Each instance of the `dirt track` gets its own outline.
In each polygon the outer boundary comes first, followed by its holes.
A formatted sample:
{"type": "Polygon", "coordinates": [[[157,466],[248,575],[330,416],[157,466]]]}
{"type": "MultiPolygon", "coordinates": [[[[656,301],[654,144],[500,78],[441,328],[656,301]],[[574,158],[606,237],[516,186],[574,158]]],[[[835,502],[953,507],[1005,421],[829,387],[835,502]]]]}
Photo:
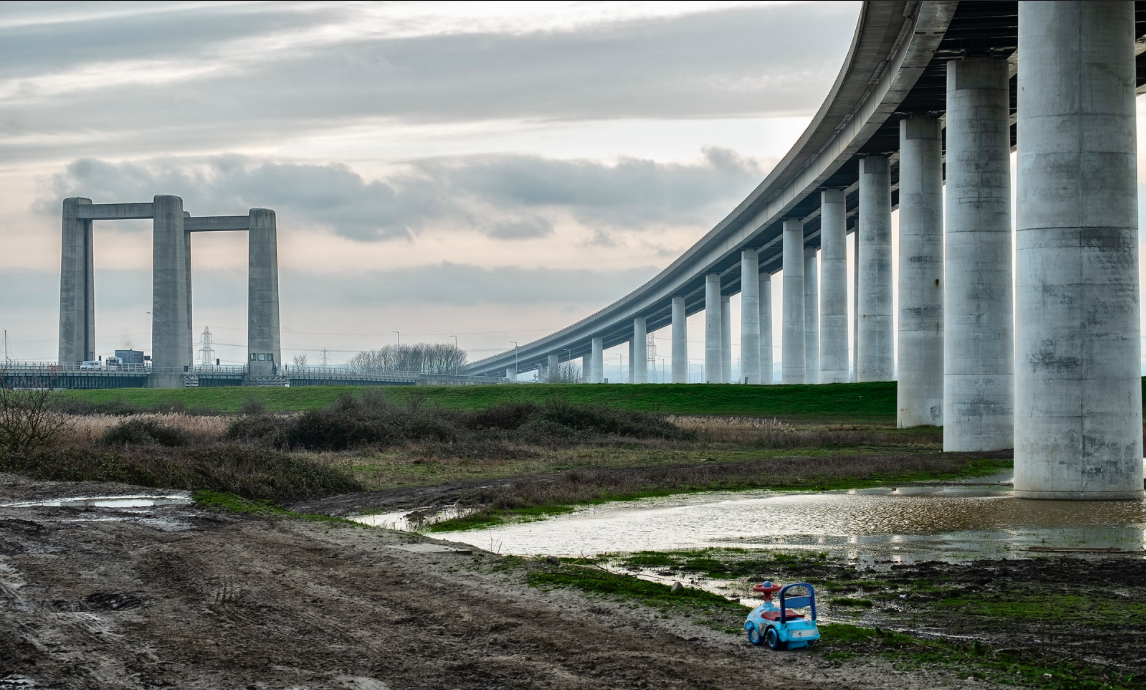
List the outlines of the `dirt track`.
{"type": "MultiPolygon", "coordinates": [[[[284,519],[221,515],[190,505],[134,510],[0,507],[0,687],[97,688],[187,687],[200,688],[716,688],[741,687],[908,688],[955,684],[937,676],[901,675],[878,663],[839,666],[804,653],[777,654],[749,646],[743,637],[717,632],[681,620],[659,619],[650,611],[564,591],[544,592],[525,586],[518,571],[496,572],[494,554],[407,552],[412,537],[398,533],[284,519]]],[[[0,474],[0,504],[47,497],[158,492],[117,485],[45,483],[0,474]]]]}

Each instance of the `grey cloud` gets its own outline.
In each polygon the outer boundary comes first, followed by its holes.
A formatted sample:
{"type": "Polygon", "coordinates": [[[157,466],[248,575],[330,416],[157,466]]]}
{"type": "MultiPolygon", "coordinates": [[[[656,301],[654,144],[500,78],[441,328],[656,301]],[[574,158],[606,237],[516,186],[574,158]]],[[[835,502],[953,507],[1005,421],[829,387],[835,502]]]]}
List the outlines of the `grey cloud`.
{"type": "MultiPolygon", "coordinates": [[[[854,25],[854,5],[815,4],[727,9],[677,17],[625,22],[566,32],[440,35],[414,38],[357,40],[269,53],[263,61],[186,78],[172,84],[117,84],[50,96],[25,95],[0,105],[0,154],[10,160],[42,156],[48,151],[96,152],[121,147],[127,152],[151,149],[184,151],[208,144],[216,149],[276,141],[295,133],[327,129],[366,118],[386,118],[415,123],[493,119],[575,119],[744,117],[814,111],[840,66],[854,25]],[[90,134],[90,140],[53,141],[53,137],[80,132],[90,134]]],[[[147,40],[136,54],[163,54],[147,40]]],[[[203,37],[210,27],[192,23],[192,34],[203,37]]],[[[8,61],[22,60],[20,49],[13,49],[8,61]]],[[[176,39],[176,56],[185,47],[176,39]]]]}
{"type": "Polygon", "coordinates": [[[389,302],[413,304],[474,306],[483,304],[522,305],[553,304],[596,305],[609,302],[639,286],[657,271],[653,266],[611,271],[512,267],[489,269],[473,265],[445,262],[440,264],[357,274],[351,277],[325,274],[295,274],[283,276],[280,287],[282,299],[303,305],[377,305],[389,302]]]}
{"type": "Polygon", "coordinates": [[[142,60],[192,60],[213,57],[226,43],[282,34],[336,21],[346,14],[336,6],[286,7],[274,5],[230,5],[186,6],[155,4],[125,4],[109,14],[92,16],[90,4],[83,3],[78,6],[65,3],[34,3],[40,11],[25,17],[11,17],[9,12],[0,12],[0,18],[24,20],[11,26],[0,26],[0,79],[23,78],[59,72],[90,64],[142,60]]]}
{"type": "MultiPolygon", "coordinates": [[[[314,273],[284,270],[280,274],[281,305],[296,312],[335,307],[379,308],[389,303],[472,306],[485,304],[518,305],[556,304],[598,306],[634,289],[657,271],[651,266],[611,271],[512,267],[489,269],[470,264],[443,263],[382,271],[343,273],[314,273]]],[[[97,297],[97,334],[100,330],[100,313],[130,309],[149,310],[151,273],[146,270],[97,270],[95,282],[97,297]]],[[[26,270],[0,272],[0,292],[7,300],[18,299],[31,310],[56,315],[58,308],[58,273],[26,270]]],[[[246,304],[246,273],[239,271],[196,270],[193,274],[193,307],[197,312],[246,304]]]]}
{"type": "Polygon", "coordinates": [[[368,181],[343,164],[319,165],[264,162],[241,156],[217,156],[200,165],[166,159],[143,164],[80,159],[52,177],[39,194],[35,210],[47,215],[58,214],[61,198],[84,195],[97,203],[149,200],[154,194],[178,194],[192,215],[238,215],[253,207],[274,207],[284,223],[293,226],[325,228],[341,236],[362,241],[411,238],[427,230],[472,229],[498,239],[517,240],[549,235],[558,217],[570,216],[595,233],[597,243],[608,244],[612,230],[652,231],[669,225],[698,224],[707,228],[756,184],[765,173],[759,164],[723,149],[709,148],[702,161],[687,165],[628,158],[612,166],[593,161],[548,159],[536,156],[501,154],[417,161],[385,179],[368,181]]]}

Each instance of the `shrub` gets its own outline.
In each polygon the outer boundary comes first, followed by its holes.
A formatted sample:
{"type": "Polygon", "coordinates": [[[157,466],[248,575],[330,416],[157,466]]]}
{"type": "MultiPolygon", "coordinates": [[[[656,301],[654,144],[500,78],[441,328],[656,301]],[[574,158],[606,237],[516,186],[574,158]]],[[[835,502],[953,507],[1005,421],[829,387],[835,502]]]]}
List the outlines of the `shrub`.
{"type": "Polygon", "coordinates": [[[229,424],[224,437],[228,440],[235,441],[275,448],[290,448],[290,431],[292,424],[292,419],[264,414],[235,417],[229,424]]]}
{"type": "Polygon", "coordinates": [[[169,447],[179,447],[189,445],[190,437],[186,430],[178,427],[163,425],[153,419],[132,419],[117,424],[105,430],[100,439],[104,445],[147,445],[156,444],[169,447]]]}
{"type": "Polygon", "coordinates": [[[485,409],[470,413],[465,421],[467,427],[476,431],[491,429],[507,431],[517,430],[537,415],[538,406],[532,403],[501,403],[485,409]]]}
{"type": "Polygon", "coordinates": [[[67,418],[60,412],[55,404],[56,397],[51,391],[43,389],[16,389],[0,386],[0,447],[12,452],[16,452],[54,443],[68,424],[67,418]]]}
{"type": "Polygon", "coordinates": [[[558,400],[541,406],[531,403],[507,403],[472,412],[449,411],[412,404],[403,409],[394,406],[380,392],[359,397],[342,396],[326,409],[307,411],[291,417],[250,416],[235,418],[228,428],[227,439],[280,448],[338,451],[364,447],[385,447],[411,442],[446,444],[494,438],[504,441],[517,440],[541,444],[588,440],[601,436],[618,437],[678,439],[693,438],[694,432],[680,428],[661,416],[635,411],[617,411],[604,407],[576,406],[558,400]]]}
{"type": "Polygon", "coordinates": [[[114,450],[96,447],[78,447],[33,451],[0,456],[0,471],[17,473],[37,479],[61,481],[112,481],[159,488],[229,492],[247,498],[285,502],[332,495],[363,489],[345,467],[268,450],[230,444],[205,447],[169,448],[156,445],[128,446],[114,450]]]}
{"type": "Polygon", "coordinates": [[[265,413],[266,409],[265,405],[261,399],[254,395],[249,395],[242,404],[238,410],[241,415],[259,415],[265,413]]]}

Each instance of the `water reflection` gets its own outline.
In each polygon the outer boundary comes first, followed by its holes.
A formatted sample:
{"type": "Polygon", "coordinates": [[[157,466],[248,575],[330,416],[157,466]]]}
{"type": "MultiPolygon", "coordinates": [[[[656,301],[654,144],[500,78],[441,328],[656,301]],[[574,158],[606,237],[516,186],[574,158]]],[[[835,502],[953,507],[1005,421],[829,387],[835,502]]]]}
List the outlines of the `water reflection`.
{"type": "Polygon", "coordinates": [[[90,496],[59,498],[33,501],[28,501],[0,504],[0,508],[57,507],[67,507],[80,509],[93,508],[129,509],[168,505],[186,505],[192,502],[191,494],[184,492],[164,495],[131,495],[109,496],[90,496]]]}
{"type": "Polygon", "coordinates": [[[500,543],[503,553],[521,554],[594,555],[602,553],[708,547],[783,548],[822,551],[872,565],[938,559],[954,561],[981,558],[1026,557],[1049,553],[1143,552],[1146,541],[1146,501],[1079,502],[1019,500],[999,485],[931,485],[810,494],[772,494],[757,492],[640,501],[591,507],[545,521],[514,524],[478,532],[443,533],[435,536],[482,546],[492,541],[500,543]]]}

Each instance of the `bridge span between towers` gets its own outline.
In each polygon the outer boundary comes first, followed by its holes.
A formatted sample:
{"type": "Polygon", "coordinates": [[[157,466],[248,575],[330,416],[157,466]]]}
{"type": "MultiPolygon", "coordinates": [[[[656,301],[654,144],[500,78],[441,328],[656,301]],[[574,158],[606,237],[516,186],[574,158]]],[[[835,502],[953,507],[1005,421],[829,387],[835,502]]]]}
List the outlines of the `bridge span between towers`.
{"type": "Polygon", "coordinates": [[[582,358],[587,382],[602,382],[604,349],[629,343],[631,383],[647,382],[645,334],[672,325],[672,382],[687,382],[686,317],[705,311],[705,381],[731,383],[728,296],[741,293],[741,384],[773,384],[771,275],[783,271],[782,384],[890,380],[897,375],[899,425],[943,424],[945,451],[1016,450],[1016,495],[1032,498],[1140,499],[1143,492],[1135,97],[1146,85],[1146,2],[1004,2],[990,1],[865,2],[844,65],[820,109],[789,153],[731,213],[658,275],[611,305],[549,336],[469,365],[465,373],[501,378],[532,369],[554,372],[561,361],[582,358]],[[846,235],[855,236],[854,340],[849,355],[846,235]],[[893,286],[891,212],[899,208],[899,279],[893,286]],[[1012,261],[1012,216],[1017,219],[1017,253],[1012,261]],[[1011,180],[1010,154],[1018,151],[1018,176],[1011,180]],[[892,314],[894,294],[898,295],[898,332],[892,314]],[[1012,183],[1018,187],[1017,208],[1011,209],[1012,183]]]}

